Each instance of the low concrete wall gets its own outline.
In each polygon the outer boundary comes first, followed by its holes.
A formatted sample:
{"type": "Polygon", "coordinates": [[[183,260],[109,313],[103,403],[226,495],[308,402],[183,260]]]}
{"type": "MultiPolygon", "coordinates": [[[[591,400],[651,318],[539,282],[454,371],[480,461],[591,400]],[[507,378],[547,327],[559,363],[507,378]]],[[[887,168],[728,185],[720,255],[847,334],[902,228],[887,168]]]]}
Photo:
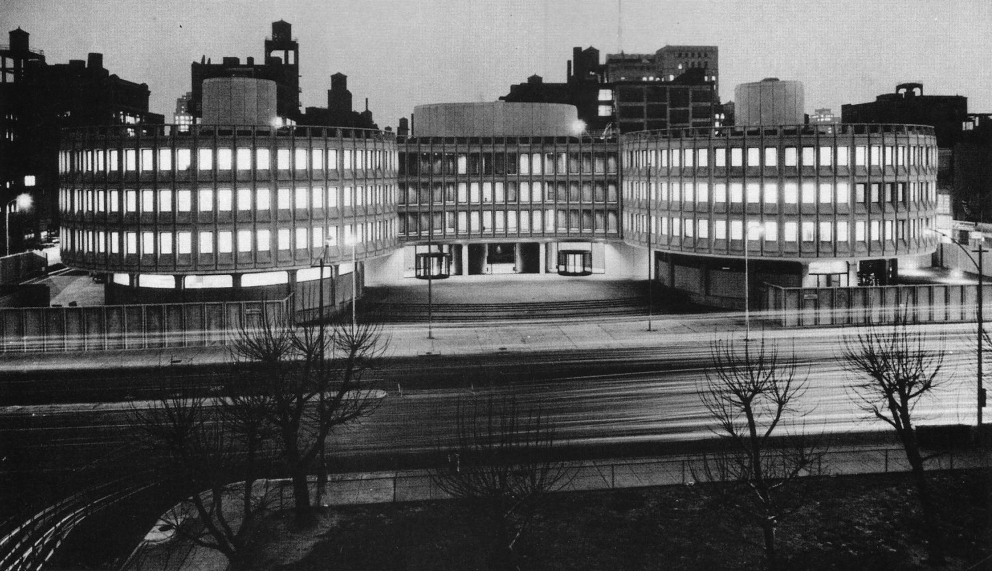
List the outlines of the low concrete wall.
{"type": "Polygon", "coordinates": [[[260,320],[264,311],[271,323],[283,323],[292,317],[288,298],[280,301],[231,302],[145,305],[0,309],[0,352],[102,351],[107,350],[226,345],[235,339],[241,326],[260,320]]]}
{"type": "MultiPolygon", "coordinates": [[[[834,288],[786,288],[764,284],[764,318],[784,327],[830,326],[890,323],[903,314],[910,323],[953,322],[977,321],[977,299],[978,287],[974,285],[957,285],[935,284],[834,288]]],[[[983,316],[986,321],[992,317],[992,285],[983,285],[983,316]]]]}
{"type": "Polygon", "coordinates": [[[0,284],[15,284],[20,282],[27,278],[41,274],[47,267],[47,259],[45,256],[35,252],[25,252],[8,256],[0,257],[0,284]]]}

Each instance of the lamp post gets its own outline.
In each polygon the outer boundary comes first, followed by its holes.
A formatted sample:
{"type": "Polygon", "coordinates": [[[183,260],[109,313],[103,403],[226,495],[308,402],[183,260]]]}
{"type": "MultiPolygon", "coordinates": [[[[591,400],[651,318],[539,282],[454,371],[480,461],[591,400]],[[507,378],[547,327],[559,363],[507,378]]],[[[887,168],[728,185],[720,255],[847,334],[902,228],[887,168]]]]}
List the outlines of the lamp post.
{"type": "Polygon", "coordinates": [[[749,342],[750,338],[750,314],[749,307],[750,303],[749,284],[749,263],[748,246],[750,231],[752,227],[757,229],[759,237],[763,235],[764,231],[764,227],[757,223],[751,224],[744,224],[744,261],[745,293],[745,321],[746,327],[745,342],[749,342]]]}
{"type": "Polygon", "coordinates": [[[357,237],[354,232],[354,229],[350,234],[346,234],[346,244],[350,242],[352,253],[352,326],[351,331],[354,336],[357,322],[356,311],[357,285],[357,280],[356,275],[357,271],[356,252],[357,237]]]}
{"type": "Polygon", "coordinates": [[[983,289],[984,281],[983,270],[984,236],[979,243],[977,252],[978,256],[977,260],[969,250],[946,234],[937,230],[933,229],[931,231],[944,237],[961,249],[978,271],[977,312],[977,375],[976,382],[977,386],[976,397],[976,424],[980,427],[983,423],[983,407],[985,399],[985,391],[983,387],[983,340],[984,326],[983,303],[983,289]]]}
{"type": "Polygon", "coordinates": [[[5,207],[5,221],[6,243],[6,256],[11,255],[10,214],[12,211],[19,212],[23,212],[28,210],[32,207],[33,200],[30,194],[22,193],[7,203],[5,207]]]}

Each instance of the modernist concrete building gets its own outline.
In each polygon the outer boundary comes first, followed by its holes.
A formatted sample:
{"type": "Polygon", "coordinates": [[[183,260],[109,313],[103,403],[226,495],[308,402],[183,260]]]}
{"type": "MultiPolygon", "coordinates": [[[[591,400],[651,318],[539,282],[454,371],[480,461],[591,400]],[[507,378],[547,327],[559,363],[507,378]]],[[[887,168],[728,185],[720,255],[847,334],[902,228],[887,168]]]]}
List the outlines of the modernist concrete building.
{"type": "MultiPolygon", "coordinates": [[[[344,300],[350,295],[350,278],[337,286],[338,277],[360,268],[365,260],[397,248],[396,187],[397,148],[393,135],[378,131],[316,127],[272,127],[270,117],[258,112],[267,105],[274,117],[275,101],[256,105],[238,117],[210,110],[212,98],[204,98],[204,117],[235,118],[234,124],[204,124],[192,126],[102,127],[70,131],[60,154],[61,187],[59,204],[63,215],[63,260],[69,266],[112,275],[107,287],[107,302],[157,302],[192,299],[277,299],[294,292],[297,309],[315,306],[320,295],[314,283],[320,276],[319,264],[324,263],[325,300],[344,300]]],[[[212,80],[233,83],[216,92],[232,94],[254,82],[252,93],[275,95],[270,82],[242,78],[212,80]]],[[[244,91],[232,99],[246,100],[244,91]]]]}
{"type": "Polygon", "coordinates": [[[927,265],[937,242],[935,233],[937,149],[932,126],[842,124],[818,127],[794,125],[633,133],[622,138],[624,238],[626,244],[649,248],[655,258],[655,278],[709,305],[739,306],[745,290],[757,295],[758,285],[766,282],[786,286],[845,286],[890,284],[900,265],[927,265]]]}
{"type": "Polygon", "coordinates": [[[322,258],[328,267],[325,298],[343,302],[350,294],[349,281],[336,279],[351,272],[352,242],[362,282],[395,282],[415,277],[426,254],[451,262],[442,271],[453,276],[510,273],[599,274],[613,278],[644,278],[650,261],[654,278],[704,304],[741,308],[747,290],[755,299],[763,282],[787,286],[847,286],[890,283],[901,265],[917,266],[935,250],[936,143],[932,127],[895,125],[779,126],[657,130],[604,139],[576,135],[573,105],[496,103],[423,105],[414,112],[421,118],[412,136],[396,140],[387,132],[308,127],[272,128],[256,116],[257,125],[198,125],[184,133],[177,128],[98,129],[73,132],[62,153],[65,262],[71,266],[112,274],[107,297],[112,301],[275,297],[295,291],[303,309],[314,305],[316,289],[300,289],[320,273],[314,267],[322,258]]]}

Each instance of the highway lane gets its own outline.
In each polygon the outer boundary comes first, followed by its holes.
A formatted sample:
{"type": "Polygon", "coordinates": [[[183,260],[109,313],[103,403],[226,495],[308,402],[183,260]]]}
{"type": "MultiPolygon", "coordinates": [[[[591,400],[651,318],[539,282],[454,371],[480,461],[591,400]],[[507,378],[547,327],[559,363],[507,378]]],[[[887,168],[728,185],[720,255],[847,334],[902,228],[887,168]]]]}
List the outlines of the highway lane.
{"type": "MultiPolygon", "coordinates": [[[[708,343],[690,343],[673,347],[604,351],[595,356],[572,353],[573,360],[559,355],[496,355],[467,364],[446,360],[442,368],[419,367],[420,374],[428,377],[440,370],[458,382],[443,382],[440,389],[399,387],[385,380],[379,385],[389,392],[376,414],[333,435],[328,452],[347,455],[388,455],[430,451],[454,440],[457,408],[471,398],[491,391],[501,395],[514,394],[521,409],[540,407],[561,441],[578,444],[619,444],[648,441],[669,442],[712,436],[712,421],[696,394],[704,379],[710,357],[708,343]]],[[[123,455],[134,448],[133,414],[127,410],[142,403],[0,407],[0,431],[23,447],[42,445],[53,454],[51,469],[90,461],[105,454],[123,455]]],[[[801,372],[808,370],[807,392],[798,403],[805,416],[787,419],[784,428],[832,432],[885,429],[880,421],[867,419],[850,398],[850,373],[844,372],[836,337],[816,335],[797,339],[779,337],[773,342],[787,353],[794,344],[801,372]]],[[[960,335],[947,337],[944,383],[936,398],[920,407],[918,416],[927,423],[972,423],[974,418],[974,356],[967,337],[960,335]]],[[[428,384],[422,379],[413,386],[428,384]]]]}

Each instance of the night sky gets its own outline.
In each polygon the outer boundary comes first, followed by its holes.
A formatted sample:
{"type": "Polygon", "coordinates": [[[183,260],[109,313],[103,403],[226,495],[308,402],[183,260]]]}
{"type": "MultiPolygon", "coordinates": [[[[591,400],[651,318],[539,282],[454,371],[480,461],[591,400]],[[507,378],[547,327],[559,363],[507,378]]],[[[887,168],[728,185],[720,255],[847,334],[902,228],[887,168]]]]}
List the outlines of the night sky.
{"type": "Polygon", "coordinates": [[[88,52],[103,52],[105,67],[123,78],[151,86],[151,110],[165,115],[170,123],[176,98],[190,90],[190,64],[205,55],[216,62],[226,56],[263,58],[263,41],[271,32],[271,21],[289,21],[300,44],[302,106],[325,106],[330,74],[346,73],[357,111],[367,96],[379,127],[392,125],[423,103],[494,100],[535,72],[549,81],[564,81],[572,46],[597,47],[602,53],[650,53],[667,44],[719,45],[721,100],[732,100],[735,84],[772,77],[804,82],[807,112],[829,106],[839,115],[841,104],[870,101],[904,81],[922,81],[925,94],[966,95],[972,112],[992,112],[992,3],[987,0],[838,0],[831,2],[792,0],[425,0],[327,0],[313,1],[179,0],[0,0],[0,27],[4,33],[19,27],[31,33],[31,47],[43,50],[50,64],[85,58],[88,52]]]}

